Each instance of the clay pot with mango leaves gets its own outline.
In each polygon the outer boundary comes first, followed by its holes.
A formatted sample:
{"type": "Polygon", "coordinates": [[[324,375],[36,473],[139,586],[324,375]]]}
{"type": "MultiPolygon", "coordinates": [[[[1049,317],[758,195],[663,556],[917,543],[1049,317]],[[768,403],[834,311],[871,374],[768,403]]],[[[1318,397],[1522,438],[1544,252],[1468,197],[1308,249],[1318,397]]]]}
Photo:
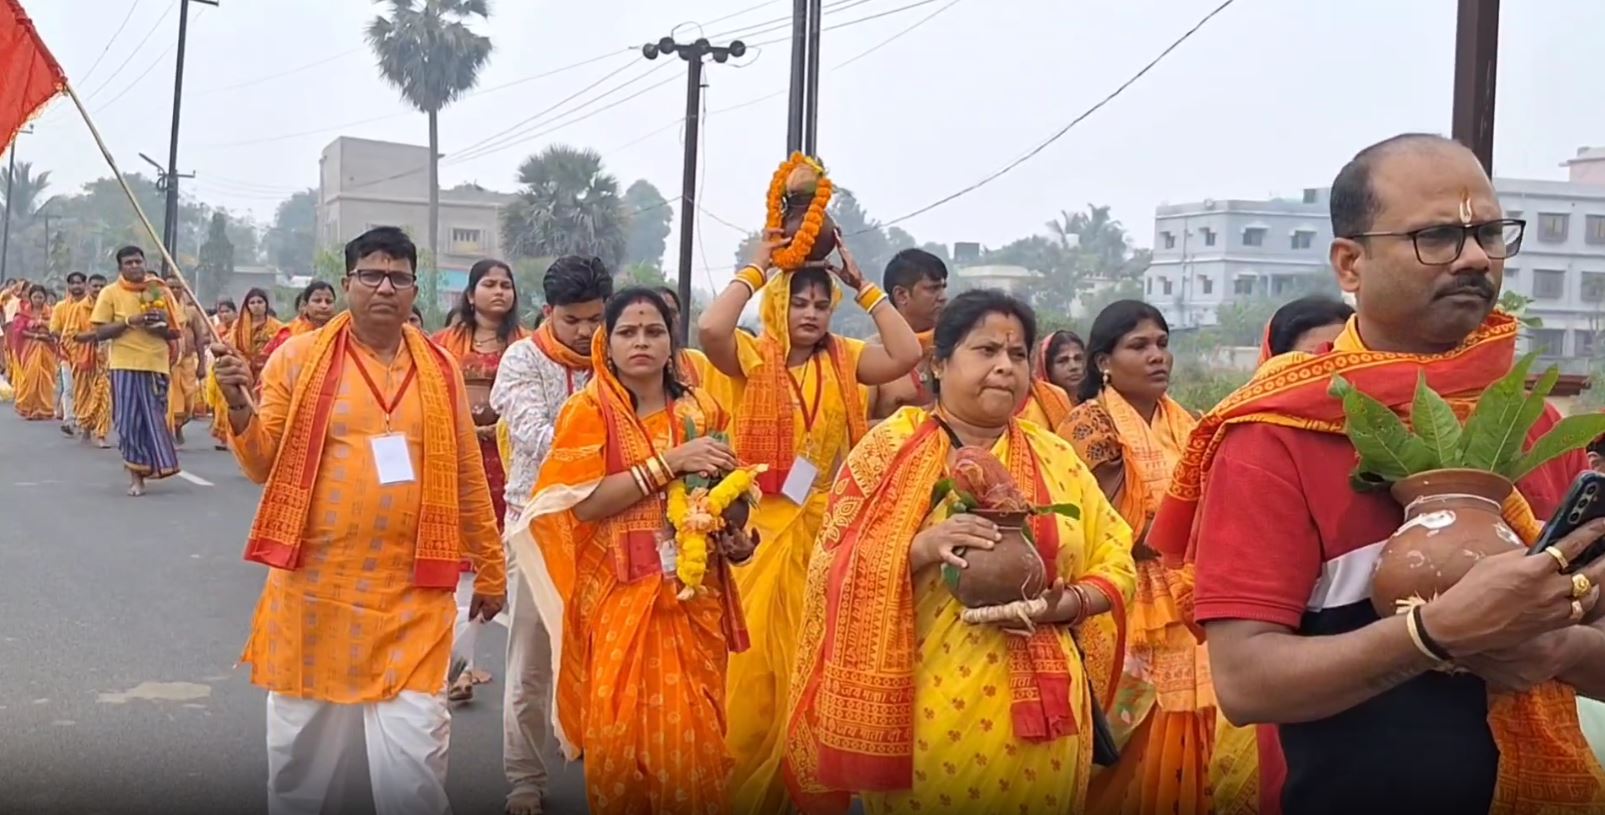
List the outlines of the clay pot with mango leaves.
{"type": "Polygon", "coordinates": [[[1529,446],[1526,442],[1559,375],[1556,369],[1547,370],[1530,393],[1524,387],[1534,358],[1529,354],[1483,393],[1463,423],[1451,405],[1428,386],[1421,375],[1411,405],[1396,407],[1411,418],[1408,426],[1394,409],[1360,391],[1340,376],[1333,378],[1331,393],[1343,402],[1345,430],[1359,457],[1351,482],[1357,491],[1388,490],[1404,509],[1404,520],[1382,547],[1372,576],[1371,602],[1378,615],[1391,616],[1439,596],[1458,582],[1481,559],[1525,545],[1503,518],[1502,507],[1519,480],[1556,457],[1582,448],[1605,432],[1605,413],[1565,417],[1529,446]]]}

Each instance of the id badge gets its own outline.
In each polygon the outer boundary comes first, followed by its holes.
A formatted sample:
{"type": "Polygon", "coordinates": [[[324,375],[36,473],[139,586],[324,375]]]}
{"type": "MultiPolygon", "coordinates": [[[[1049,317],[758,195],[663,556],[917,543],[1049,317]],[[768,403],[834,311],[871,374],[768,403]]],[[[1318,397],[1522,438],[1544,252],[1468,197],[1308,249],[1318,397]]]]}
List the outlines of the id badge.
{"type": "Polygon", "coordinates": [[[794,461],[781,489],[782,495],[800,507],[806,502],[819,473],[818,467],[805,457],[797,456],[794,461]]]}
{"type": "Polygon", "coordinates": [[[379,484],[386,486],[395,484],[412,483],[415,479],[409,443],[405,435],[398,432],[371,437],[372,452],[379,484]]]}

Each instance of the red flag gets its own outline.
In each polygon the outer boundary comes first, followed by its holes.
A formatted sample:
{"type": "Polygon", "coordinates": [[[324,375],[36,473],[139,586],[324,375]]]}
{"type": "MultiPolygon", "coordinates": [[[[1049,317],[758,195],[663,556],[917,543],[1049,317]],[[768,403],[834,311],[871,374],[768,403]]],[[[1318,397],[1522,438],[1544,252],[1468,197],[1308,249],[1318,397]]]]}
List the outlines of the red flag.
{"type": "Polygon", "coordinates": [[[21,6],[20,0],[0,0],[0,77],[6,77],[0,84],[0,150],[9,147],[16,134],[45,104],[66,86],[66,77],[56,60],[46,47],[21,6]]]}

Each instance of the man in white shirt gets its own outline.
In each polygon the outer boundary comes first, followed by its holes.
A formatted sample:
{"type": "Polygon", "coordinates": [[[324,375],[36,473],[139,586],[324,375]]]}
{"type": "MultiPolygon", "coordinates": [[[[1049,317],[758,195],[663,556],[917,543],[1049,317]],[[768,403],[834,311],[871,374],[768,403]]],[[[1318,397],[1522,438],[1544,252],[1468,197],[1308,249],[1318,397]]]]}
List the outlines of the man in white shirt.
{"type": "MultiPolygon", "coordinates": [[[[600,259],[566,255],[554,261],[545,274],[543,321],[533,336],[510,345],[504,355],[489,399],[505,430],[507,528],[512,529],[532,493],[538,473],[550,449],[559,412],[566,399],[586,384],[591,376],[590,346],[594,332],[602,325],[604,306],[614,287],[611,275],[600,259]]],[[[509,550],[509,623],[504,700],[504,769],[511,787],[506,804],[509,815],[538,815],[548,776],[541,753],[550,724],[552,686],[554,667],[549,639],[518,563],[509,550]]]]}

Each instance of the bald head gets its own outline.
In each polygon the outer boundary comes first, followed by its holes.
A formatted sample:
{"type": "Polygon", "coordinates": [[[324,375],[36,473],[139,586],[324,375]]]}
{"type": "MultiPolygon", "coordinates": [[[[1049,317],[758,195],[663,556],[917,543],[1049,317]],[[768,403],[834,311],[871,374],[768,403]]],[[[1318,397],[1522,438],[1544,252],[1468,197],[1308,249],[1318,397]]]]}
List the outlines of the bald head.
{"type": "Polygon", "coordinates": [[[1450,154],[1476,162],[1475,155],[1462,144],[1437,134],[1421,133],[1406,133],[1391,137],[1362,149],[1340,170],[1332,185],[1330,196],[1330,214],[1334,235],[1340,237],[1350,236],[1371,230],[1384,203],[1375,183],[1378,170],[1388,159],[1409,154],[1434,154],[1447,159],[1443,154],[1450,154]]]}

